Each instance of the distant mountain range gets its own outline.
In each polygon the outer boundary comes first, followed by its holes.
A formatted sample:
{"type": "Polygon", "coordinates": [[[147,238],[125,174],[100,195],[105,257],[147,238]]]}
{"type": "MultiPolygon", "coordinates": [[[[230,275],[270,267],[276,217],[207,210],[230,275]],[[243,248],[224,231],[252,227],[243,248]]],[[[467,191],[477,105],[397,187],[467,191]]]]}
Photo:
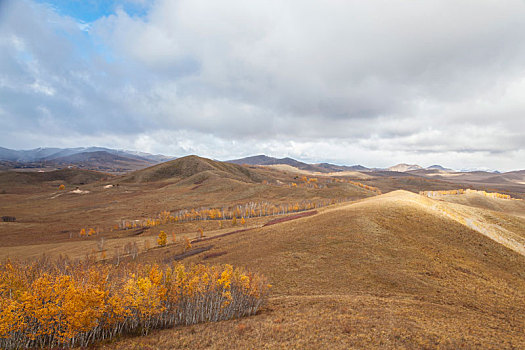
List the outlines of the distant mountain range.
{"type": "MultiPolygon", "coordinates": [[[[27,150],[16,150],[0,147],[0,169],[27,168],[61,168],[71,166],[87,169],[121,173],[144,168],[160,163],[176,159],[165,155],[125,150],[120,150],[101,147],[53,148],[39,148],[27,150]]],[[[304,171],[324,173],[329,173],[350,171],[369,172],[398,172],[419,175],[444,173],[455,171],[439,165],[433,165],[425,168],[415,164],[399,164],[386,168],[370,168],[360,165],[345,166],[328,163],[306,163],[288,157],[284,158],[276,158],[263,155],[257,155],[248,157],[226,161],[227,163],[264,166],[285,165],[304,171]]],[[[470,172],[499,173],[499,171],[483,169],[467,169],[459,172],[470,172]]]]}
{"type": "MultiPolygon", "coordinates": [[[[342,165],[337,165],[329,163],[314,163],[312,164],[299,161],[289,157],[283,158],[276,158],[263,155],[257,155],[244,158],[226,161],[230,163],[250,165],[286,165],[294,167],[301,170],[324,173],[350,171],[368,172],[372,171],[376,172],[380,171],[409,173],[450,172],[455,172],[456,170],[444,167],[436,164],[425,168],[416,164],[408,164],[402,163],[386,168],[370,168],[360,165],[354,165],[350,166],[342,165]]],[[[469,169],[462,169],[457,172],[470,173],[478,172],[499,174],[500,172],[496,170],[485,168],[471,168],[469,169]]]]}
{"type": "Polygon", "coordinates": [[[376,171],[407,172],[416,171],[441,171],[448,172],[453,170],[439,165],[435,165],[425,168],[418,165],[403,164],[398,164],[388,168],[368,168],[361,165],[346,166],[327,163],[316,163],[312,164],[301,162],[291,158],[279,158],[269,157],[265,155],[258,155],[244,158],[226,161],[228,162],[237,164],[256,165],[288,165],[301,170],[311,171],[324,173],[350,171],[359,171],[361,172],[376,171]]]}
{"type": "Polygon", "coordinates": [[[75,167],[110,172],[126,172],[151,166],[155,164],[170,160],[175,158],[160,155],[155,155],[147,153],[112,149],[99,147],[57,148],[39,148],[28,150],[14,150],[0,147],[0,167],[7,168],[54,168],[75,167]]]}
{"type": "Polygon", "coordinates": [[[448,172],[452,172],[455,170],[447,168],[446,168],[440,165],[433,165],[425,168],[419,165],[415,164],[406,164],[402,163],[385,169],[389,171],[402,172],[427,171],[448,172]]]}
{"type": "MultiPolygon", "coordinates": [[[[132,182],[148,182],[161,181],[171,178],[188,178],[192,184],[208,178],[227,178],[237,180],[258,182],[257,171],[239,165],[258,166],[270,166],[278,170],[300,174],[322,173],[360,179],[383,178],[386,184],[395,179],[410,184],[428,185],[436,181],[453,182],[464,188],[489,185],[493,188],[503,188],[507,191],[521,191],[525,180],[525,170],[502,173],[483,171],[455,171],[439,165],[433,165],[425,168],[415,164],[398,164],[388,168],[368,168],[360,165],[348,166],[325,163],[310,164],[290,158],[277,158],[260,155],[223,162],[192,156],[174,159],[160,155],[95,147],[87,148],[41,148],[19,151],[0,147],[0,170],[22,170],[23,178],[29,181],[35,176],[26,173],[40,173],[67,174],[75,178],[71,183],[88,183],[99,176],[124,175],[120,180],[132,182]],[[94,175],[89,170],[94,170],[98,173],[94,175]],[[81,174],[89,174],[86,178],[81,174]]],[[[14,171],[0,171],[0,175],[11,179],[18,176],[14,171]]]]}
{"type": "Polygon", "coordinates": [[[169,157],[162,155],[157,155],[141,152],[123,150],[119,150],[100,147],[89,147],[67,148],[39,148],[27,150],[16,150],[0,147],[0,160],[20,162],[31,162],[49,160],[65,157],[81,153],[98,152],[105,152],[119,156],[128,158],[146,160],[157,163],[174,159],[173,157],[169,157]]]}

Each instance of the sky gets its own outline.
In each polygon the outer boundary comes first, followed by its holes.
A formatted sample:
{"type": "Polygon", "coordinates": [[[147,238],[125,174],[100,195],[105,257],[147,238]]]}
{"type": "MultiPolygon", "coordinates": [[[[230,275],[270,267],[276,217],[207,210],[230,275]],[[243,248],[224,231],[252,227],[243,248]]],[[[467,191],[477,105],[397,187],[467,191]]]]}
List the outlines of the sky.
{"type": "Polygon", "coordinates": [[[398,0],[287,0],[206,0],[60,0],[56,1],[0,0],[0,146],[10,148],[101,146],[177,156],[192,154],[223,160],[261,154],[278,157],[289,156],[303,161],[384,167],[399,163],[430,165],[437,164],[456,169],[497,169],[503,171],[525,169],[525,2],[521,0],[432,0],[420,1],[398,0]]]}

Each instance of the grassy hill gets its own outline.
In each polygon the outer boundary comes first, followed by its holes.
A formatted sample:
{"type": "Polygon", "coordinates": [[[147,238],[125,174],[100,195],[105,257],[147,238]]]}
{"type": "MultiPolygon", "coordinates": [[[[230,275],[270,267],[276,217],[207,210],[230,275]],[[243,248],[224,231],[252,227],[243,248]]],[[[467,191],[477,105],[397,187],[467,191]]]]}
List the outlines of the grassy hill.
{"type": "Polygon", "coordinates": [[[106,151],[96,151],[92,152],[83,152],[56,158],[46,162],[59,166],[70,165],[74,165],[82,168],[93,169],[97,169],[102,171],[115,172],[124,172],[144,168],[155,164],[151,161],[138,157],[132,158],[110,153],[106,151]]]}
{"type": "Polygon", "coordinates": [[[0,173],[0,183],[9,190],[0,194],[0,215],[16,216],[16,222],[0,222],[0,257],[37,258],[44,252],[50,260],[67,253],[73,259],[83,259],[90,251],[97,258],[113,264],[131,245],[137,248],[139,261],[166,264],[180,259],[183,263],[232,264],[266,275],[273,286],[269,303],[258,315],[249,318],[156,331],[146,337],[136,337],[98,346],[102,348],[170,349],[175,348],[341,348],[525,348],[525,249],[525,207],[522,201],[466,195],[444,196],[433,199],[400,189],[415,191],[461,188],[461,184],[404,173],[381,172],[357,181],[391,192],[381,195],[352,183],[352,177],[318,176],[313,182],[294,172],[224,163],[195,156],[189,156],[117,177],[76,169],[44,173],[0,173]],[[146,228],[119,229],[114,226],[124,220],[158,219],[161,212],[189,212],[217,208],[223,210],[262,203],[286,207],[305,202],[325,204],[305,212],[305,217],[291,216],[297,214],[251,215],[244,224],[230,220],[192,220],[181,222],[168,221],[146,228]],[[162,230],[168,233],[168,246],[155,248],[157,235],[162,230]],[[81,228],[96,228],[99,233],[89,237],[78,237],[81,228]],[[183,254],[185,238],[193,242],[188,254],[183,254]],[[66,184],[65,190],[58,190],[58,183],[66,184]],[[77,181],[85,181],[76,192],[77,181]]]}
{"type": "MultiPolygon", "coordinates": [[[[260,315],[245,319],[159,331],[145,338],[133,338],[104,348],[225,348],[377,348],[520,348],[525,346],[523,327],[525,320],[525,257],[433,209],[436,201],[403,191],[391,193],[320,211],[317,215],[219,238],[204,261],[208,263],[230,263],[267,274],[273,286],[272,297],[267,307],[260,315]]],[[[203,262],[203,254],[189,258],[188,262],[203,262]]],[[[522,225],[516,229],[525,237],[522,225]]]]}
{"type": "Polygon", "coordinates": [[[9,188],[10,186],[29,185],[33,185],[48,182],[62,182],[66,184],[77,185],[83,185],[111,178],[112,176],[108,174],[95,171],[71,168],[72,169],[64,169],[42,172],[24,172],[8,171],[0,172],[0,188],[9,188]]]}
{"type": "Polygon", "coordinates": [[[133,173],[123,177],[123,182],[152,182],[170,180],[179,180],[193,176],[205,172],[210,172],[225,178],[235,179],[250,182],[256,182],[261,180],[258,176],[247,168],[239,165],[215,161],[193,155],[180,158],[153,166],[133,173]]]}
{"type": "Polygon", "coordinates": [[[525,214],[525,201],[521,200],[510,200],[489,198],[478,193],[468,193],[470,194],[454,195],[449,195],[441,196],[440,199],[447,202],[461,204],[467,206],[488,209],[494,211],[517,215],[519,216],[525,214]]]}
{"type": "MultiPolygon", "coordinates": [[[[0,184],[0,215],[16,216],[17,223],[0,223],[0,238],[4,247],[34,245],[30,255],[41,254],[44,248],[37,246],[41,244],[52,244],[44,249],[59,253],[61,244],[79,241],[78,233],[81,228],[99,227],[105,237],[118,237],[110,231],[121,220],[155,219],[163,211],[191,210],[201,208],[219,208],[256,203],[267,202],[277,205],[287,205],[305,201],[336,201],[369,197],[376,193],[347,183],[333,183],[328,179],[319,179],[319,188],[299,184],[296,188],[290,185],[297,180],[295,174],[289,174],[270,169],[254,169],[244,166],[219,162],[194,156],[189,156],[117,177],[78,169],[70,169],[46,173],[5,173],[4,187],[0,184]],[[62,178],[70,179],[63,191],[57,190],[62,178]],[[80,188],[81,192],[74,192],[79,182],[85,183],[80,188]],[[94,175],[90,182],[80,176],[94,175]],[[13,181],[18,181],[14,188],[13,181]],[[5,187],[5,194],[1,193],[5,187]]],[[[29,254],[27,250],[22,249],[15,254],[13,250],[0,251],[0,256],[7,254],[22,256],[29,254]]],[[[70,254],[76,257],[85,255],[86,249],[82,247],[70,254]]],[[[96,249],[95,238],[83,241],[89,243],[88,251],[96,249]]],[[[176,228],[185,233],[189,228],[176,228]]]]}
{"type": "Polygon", "coordinates": [[[242,165],[277,165],[281,164],[288,165],[294,167],[298,169],[310,171],[314,172],[319,171],[324,171],[324,169],[315,166],[315,165],[304,163],[288,157],[286,158],[278,158],[270,157],[263,155],[258,155],[239,159],[227,161],[230,163],[242,165]]]}
{"type": "Polygon", "coordinates": [[[349,171],[366,171],[371,169],[369,169],[360,165],[350,166],[344,166],[327,163],[312,164],[304,163],[288,157],[286,158],[279,158],[269,157],[265,155],[258,155],[239,159],[231,160],[227,162],[243,165],[254,165],[267,166],[284,165],[292,167],[299,170],[315,173],[325,173],[349,171]]]}

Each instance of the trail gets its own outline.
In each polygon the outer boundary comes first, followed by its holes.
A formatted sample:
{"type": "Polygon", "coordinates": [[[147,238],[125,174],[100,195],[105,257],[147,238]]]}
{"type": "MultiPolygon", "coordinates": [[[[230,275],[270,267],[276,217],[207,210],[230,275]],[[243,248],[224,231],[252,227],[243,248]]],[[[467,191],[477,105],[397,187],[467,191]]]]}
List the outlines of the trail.
{"type": "MultiPolygon", "coordinates": [[[[431,199],[437,203],[434,203],[430,208],[434,211],[465,226],[518,253],[525,256],[525,237],[509,230],[497,224],[488,222],[478,214],[477,216],[471,207],[466,207],[461,204],[450,205],[449,203],[431,199]]],[[[487,209],[476,209],[482,211],[487,209]]]]}
{"type": "MultiPolygon", "coordinates": [[[[354,202],[341,204],[333,207],[326,208],[321,209],[317,215],[325,213],[353,208],[357,208],[360,206],[374,206],[378,201],[387,202],[402,202],[420,207],[437,214],[444,216],[461,224],[524,256],[525,256],[525,232],[521,235],[511,231],[497,224],[488,222],[476,211],[483,212],[489,212],[492,210],[481,208],[476,208],[461,204],[446,202],[409,192],[400,190],[391,192],[381,195],[363,199],[354,202]]],[[[507,214],[516,217],[524,217],[521,215],[507,214]]]]}

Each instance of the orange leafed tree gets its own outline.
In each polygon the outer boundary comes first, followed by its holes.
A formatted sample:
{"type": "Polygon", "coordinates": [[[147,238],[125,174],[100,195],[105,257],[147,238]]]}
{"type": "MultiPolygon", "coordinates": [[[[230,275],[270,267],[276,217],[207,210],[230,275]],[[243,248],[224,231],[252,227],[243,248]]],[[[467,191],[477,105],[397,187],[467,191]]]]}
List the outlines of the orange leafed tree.
{"type": "Polygon", "coordinates": [[[187,251],[191,249],[192,247],[190,239],[187,237],[184,238],[185,243],[184,247],[184,251],[187,251]]]}
{"type": "Polygon", "coordinates": [[[207,321],[225,320],[255,314],[265,300],[270,287],[262,276],[234,268],[230,265],[218,266],[196,265],[189,269],[178,263],[171,266],[146,265],[138,264],[113,266],[88,262],[77,263],[65,261],[53,264],[48,261],[23,264],[7,262],[0,264],[0,349],[38,348],[59,348],[86,347],[100,339],[111,339],[126,333],[147,333],[154,328],[162,328],[207,321]]]}
{"type": "Polygon", "coordinates": [[[165,246],[167,243],[167,235],[164,231],[160,231],[160,232],[157,238],[157,244],[160,246],[165,246]]]}

